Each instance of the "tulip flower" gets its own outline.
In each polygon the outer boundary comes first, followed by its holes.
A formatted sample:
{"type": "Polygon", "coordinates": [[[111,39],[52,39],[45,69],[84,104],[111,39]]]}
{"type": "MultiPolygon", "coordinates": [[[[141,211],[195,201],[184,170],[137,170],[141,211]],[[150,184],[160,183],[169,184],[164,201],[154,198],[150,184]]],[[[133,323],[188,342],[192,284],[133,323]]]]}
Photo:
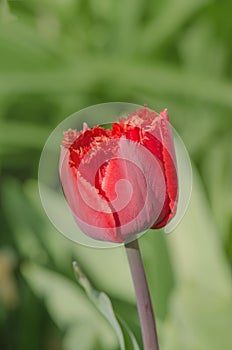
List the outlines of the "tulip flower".
{"type": "Polygon", "coordinates": [[[61,147],[59,170],[60,178],[64,194],[77,224],[83,232],[94,239],[112,242],[125,242],[130,240],[138,234],[150,228],[158,229],[163,227],[175,216],[178,196],[178,185],[175,153],[172,132],[167,110],[163,110],[159,115],[145,106],[130,114],[125,118],[119,118],[108,130],[99,125],[90,129],[84,122],[83,130],[79,131],[70,129],[65,132],[61,147]]]}

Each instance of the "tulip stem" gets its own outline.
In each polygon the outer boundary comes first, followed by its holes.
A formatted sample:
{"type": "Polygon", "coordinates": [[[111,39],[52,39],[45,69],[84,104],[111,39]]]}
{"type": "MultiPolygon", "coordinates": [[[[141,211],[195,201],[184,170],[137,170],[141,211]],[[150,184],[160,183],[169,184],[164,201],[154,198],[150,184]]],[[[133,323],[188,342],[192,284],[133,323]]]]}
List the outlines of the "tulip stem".
{"type": "Polygon", "coordinates": [[[138,312],[141,326],[144,350],[157,350],[159,349],[157,333],[154,314],[149,290],[146,277],[143,263],[139,247],[138,240],[134,240],[133,242],[127,243],[125,245],[126,251],[131,272],[134,285],[137,303],[138,312]]]}

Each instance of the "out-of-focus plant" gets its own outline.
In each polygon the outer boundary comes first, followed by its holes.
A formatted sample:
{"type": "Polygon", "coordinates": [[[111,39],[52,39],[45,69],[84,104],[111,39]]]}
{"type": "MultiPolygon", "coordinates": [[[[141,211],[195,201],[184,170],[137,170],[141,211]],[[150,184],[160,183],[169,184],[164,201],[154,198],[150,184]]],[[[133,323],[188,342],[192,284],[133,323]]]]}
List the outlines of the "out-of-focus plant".
{"type": "Polygon", "coordinates": [[[98,314],[79,286],[73,283],[74,277],[67,268],[73,259],[77,259],[83,271],[98,290],[103,290],[113,296],[112,303],[137,336],[139,329],[132,287],[128,282],[129,275],[123,253],[120,249],[101,252],[73,245],[57,234],[43,214],[38,197],[36,180],[39,156],[44,143],[53,128],[67,115],[88,105],[108,101],[121,101],[147,103],[157,111],[166,106],[171,112],[172,121],[186,144],[195,165],[193,195],[188,213],[173,236],[148,235],[140,241],[153,300],[158,318],[158,328],[162,349],[230,349],[232,232],[231,177],[232,166],[231,133],[232,92],[231,1],[181,0],[157,2],[145,1],[73,1],[2,1],[0,8],[0,138],[1,251],[12,251],[16,264],[10,275],[16,284],[18,303],[13,310],[5,307],[2,296],[0,303],[0,349],[76,349],[76,343],[83,350],[118,349],[117,339],[110,327],[98,314]],[[110,262],[106,270],[105,261],[110,262]]]}

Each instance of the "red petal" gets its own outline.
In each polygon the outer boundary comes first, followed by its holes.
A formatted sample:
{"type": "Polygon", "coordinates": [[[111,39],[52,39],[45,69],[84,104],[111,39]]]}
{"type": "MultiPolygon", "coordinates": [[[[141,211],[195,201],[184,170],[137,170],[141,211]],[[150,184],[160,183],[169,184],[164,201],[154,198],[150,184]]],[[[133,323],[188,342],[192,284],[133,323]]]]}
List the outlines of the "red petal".
{"type": "Polygon", "coordinates": [[[166,109],[160,113],[161,118],[159,124],[160,128],[160,132],[162,144],[162,149],[163,163],[166,183],[167,189],[167,197],[161,214],[159,219],[153,226],[153,228],[160,228],[166,225],[169,220],[175,215],[177,203],[178,191],[178,186],[177,169],[176,162],[174,145],[171,125],[169,122],[169,118],[166,109]]]}
{"type": "Polygon", "coordinates": [[[163,155],[165,172],[166,176],[167,186],[167,191],[170,201],[170,208],[172,212],[174,211],[177,199],[178,190],[178,186],[177,169],[175,153],[174,144],[171,125],[169,122],[164,119],[161,119],[161,126],[163,142],[163,155]]]}
{"type": "Polygon", "coordinates": [[[69,153],[67,149],[62,149],[60,159],[60,177],[65,196],[70,207],[74,218],[80,228],[88,235],[93,238],[100,240],[104,240],[114,242],[121,242],[122,240],[115,227],[115,221],[110,207],[106,200],[100,195],[96,188],[90,185],[80,174],[74,167],[69,167],[69,153]]]}
{"type": "Polygon", "coordinates": [[[118,152],[114,159],[110,160],[105,169],[105,175],[102,184],[102,188],[107,199],[115,212],[114,216],[116,225],[120,230],[120,234],[125,238],[131,235],[147,230],[156,221],[159,216],[164,204],[166,189],[165,181],[162,168],[160,162],[143,145],[121,138],[119,141],[119,147],[118,152]]]}

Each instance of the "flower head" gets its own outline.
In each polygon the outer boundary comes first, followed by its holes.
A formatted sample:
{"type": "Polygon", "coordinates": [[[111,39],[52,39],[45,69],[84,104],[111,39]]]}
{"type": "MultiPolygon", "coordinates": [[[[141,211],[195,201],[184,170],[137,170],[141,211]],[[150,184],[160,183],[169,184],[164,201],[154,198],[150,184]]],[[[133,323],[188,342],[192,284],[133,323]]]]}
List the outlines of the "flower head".
{"type": "Polygon", "coordinates": [[[95,239],[116,242],[122,242],[127,240],[139,233],[151,228],[155,229],[165,226],[171,218],[175,215],[178,195],[178,186],[175,153],[172,132],[167,110],[163,110],[160,114],[150,110],[145,106],[130,114],[125,118],[119,118],[118,122],[113,123],[111,129],[105,129],[99,125],[91,129],[85,124],[82,131],[72,130],[65,131],[61,149],[59,171],[64,194],[71,209],[74,219],[83,232],[95,239]]]}

